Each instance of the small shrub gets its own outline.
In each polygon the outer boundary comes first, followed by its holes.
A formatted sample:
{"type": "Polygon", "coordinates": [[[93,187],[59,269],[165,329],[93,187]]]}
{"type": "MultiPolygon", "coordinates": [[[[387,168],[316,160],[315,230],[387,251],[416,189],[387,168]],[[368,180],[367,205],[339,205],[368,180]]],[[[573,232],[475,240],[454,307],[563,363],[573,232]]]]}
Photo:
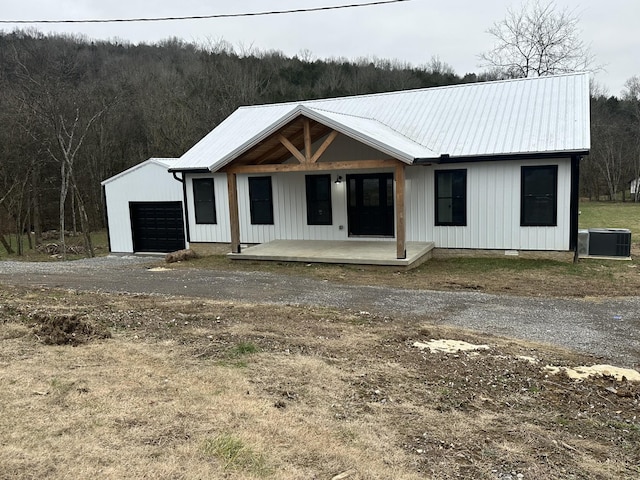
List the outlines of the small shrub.
{"type": "Polygon", "coordinates": [[[166,263],[172,263],[189,260],[197,258],[197,254],[193,250],[189,249],[179,250],[174,252],[168,253],[165,257],[166,263]]]}

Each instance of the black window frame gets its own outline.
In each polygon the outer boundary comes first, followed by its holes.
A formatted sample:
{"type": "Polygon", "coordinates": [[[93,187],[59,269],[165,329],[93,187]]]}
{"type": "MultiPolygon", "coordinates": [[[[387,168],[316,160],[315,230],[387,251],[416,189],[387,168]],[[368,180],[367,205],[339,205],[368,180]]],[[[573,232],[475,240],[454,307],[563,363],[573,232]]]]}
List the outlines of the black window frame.
{"type": "Polygon", "coordinates": [[[521,180],[520,225],[523,227],[557,227],[558,173],[558,164],[551,165],[521,166],[521,180]],[[537,171],[543,171],[545,170],[550,171],[553,185],[548,185],[543,189],[539,184],[535,185],[531,183],[534,179],[530,176],[537,171]],[[552,210],[549,220],[542,220],[540,215],[539,206],[537,210],[532,209],[536,204],[541,205],[545,203],[550,205],[552,210]]]}
{"type": "Polygon", "coordinates": [[[305,175],[305,188],[307,212],[307,225],[332,225],[332,203],[331,174],[319,174],[317,175],[305,175]],[[324,195],[317,195],[322,192],[324,195]]]}
{"type": "Polygon", "coordinates": [[[434,185],[435,183],[435,226],[467,226],[467,169],[446,169],[444,170],[435,170],[434,185]],[[451,189],[451,195],[441,195],[439,189],[439,176],[450,176],[452,184],[451,189]],[[439,206],[441,201],[445,201],[450,202],[452,210],[451,221],[440,220],[440,210],[439,206]],[[462,179],[462,187],[459,192],[454,192],[454,176],[460,175],[462,179]],[[460,216],[463,220],[457,220],[460,216]]]}
{"type": "Polygon", "coordinates": [[[215,197],[215,187],[213,178],[194,178],[192,181],[192,189],[194,205],[195,224],[217,224],[217,217],[215,197]]]}
{"type": "Polygon", "coordinates": [[[261,176],[257,177],[248,177],[250,211],[251,225],[274,225],[273,204],[272,180],[271,176],[261,176]],[[266,195],[258,197],[257,196],[260,191],[269,192],[266,195]],[[268,188],[258,185],[263,181],[268,188]],[[263,208],[266,204],[267,209],[263,208]]]}

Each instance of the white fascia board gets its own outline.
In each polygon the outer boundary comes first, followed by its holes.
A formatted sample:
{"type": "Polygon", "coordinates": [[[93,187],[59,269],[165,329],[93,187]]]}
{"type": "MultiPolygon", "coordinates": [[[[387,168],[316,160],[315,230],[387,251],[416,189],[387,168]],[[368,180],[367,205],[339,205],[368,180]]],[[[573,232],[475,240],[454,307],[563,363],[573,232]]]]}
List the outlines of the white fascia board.
{"type": "MultiPolygon", "coordinates": [[[[391,156],[408,164],[412,164],[417,157],[402,150],[370,136],[335,119],[330,118],[319,111],[319,110],[303,107],[303,114],[308,117],[321,123],[353,139],[391,156]]],[[[399,137],[404,142],[411,142],[417,147],[423,150],[427,150],[437,156],[436,153],[425,147],[414,142],[391,129],[391,128],[376,120],[360,117],[354,117],[359,121],[375,124],[378,128],[382,127],[391,136],[399,137]]],[[[327,114],[332,114],[345,116],[345,114],[327,111],[327,114]]]]}
{"type": "Polygon", "coordinates": [[[292,120],[298,116],[303,108],[302,105],[299,105],[278,119],[277,121],[270,124],[258,133],[240,145],[213,164],[208,167],[211,172],[215,172],[224,167],[239,155],[248,150],[273,134],[292,120]]]}
{"type": "Polygon", "coordinates": [[[150,164],[155,164],[164,168],[169,169],[171,162],[178,160],[174,158],[150,158],[119,173],[101,182],[101,186],[105,186],[105,185],[122,177],[140,168],[142,168],[150,164]]]}
{"type": "Polygon", "coordinates": [[[583,93],[585,113],[586,122],[585,133],[585,141],[587,149],[590,150],[591,146],[590,105],[591,107],[590,86],[590,76],[588,73],[584,75],[585,80],[583,82],[584,93],[583,93]]]}

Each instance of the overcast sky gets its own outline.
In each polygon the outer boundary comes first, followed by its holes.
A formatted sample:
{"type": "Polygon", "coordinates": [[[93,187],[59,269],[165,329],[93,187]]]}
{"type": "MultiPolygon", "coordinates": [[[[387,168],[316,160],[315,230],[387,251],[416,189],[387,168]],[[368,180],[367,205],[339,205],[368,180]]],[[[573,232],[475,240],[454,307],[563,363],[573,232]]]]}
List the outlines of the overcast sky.
{"type": "MultiPolygon", "coordinates": [[[[361,56],[395,59],[417,66],[427,63],[434,55],[451,66],[458,75],[480,71],[478,55],[493,46],[493,38],[485,32],[495,21],[504,18],[509,6],[518,7],[523,3],[519,0],[412,0],[407,2],[350,9],[260,17],[138,23],[21,25],[0,24],[0,29],[6,31],[33,26],[44,32],[82,33],[91,38],[108,39],[121,38],[133,43],[152,42],[175,36],[190,42],[226,40],[236,47],[251,47],[263,50],[278,50],[290,57],[304,50],[312,52],[313,58],[329,58],[344,57],[353,61],[361,56]]],[[[90,19],[204,15],[316,7],[354,3],[365,3],[369,0],[110,0],[2,0],[0,20],[90,19]]],[[[595,54],[597,63],[604,65],[605,70],[594,77],[611,95],[619,95],[626,80],[634,75],[640,75],[640,0],[556,0],[557,8],[569,7],[579,15],[583,38],[595,54]]]]}

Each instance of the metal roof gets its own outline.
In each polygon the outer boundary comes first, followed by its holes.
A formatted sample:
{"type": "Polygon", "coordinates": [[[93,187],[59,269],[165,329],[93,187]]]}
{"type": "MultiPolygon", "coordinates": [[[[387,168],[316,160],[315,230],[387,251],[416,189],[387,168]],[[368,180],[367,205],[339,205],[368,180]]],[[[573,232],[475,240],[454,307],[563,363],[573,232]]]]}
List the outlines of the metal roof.
{"type": "Polygon", "coordinates": [[[586,72],[553,76],[448,86],[396,92],[247,107],[239,108],[172,165],[170,170],[206,169],[216,171],[262,141],[299,116],[306,116],[406,163],[412,163],[417,159],[437,159],[442,156],[461,157],[505,156],[522,154],[587,152],[590,148],[589,78],[586,72]]]}
{"type": "Polygon", "coordinates": [[[155,164],[160,166],[164,168],[168,168],[172,167],[176,163],[178,159],[174,158],[150,158],[145,161],[133,166],[128,169],[113,176],[101,182],[102,187],[103,186],[136,170],[145,166],[149,164],[155,164]]]}

